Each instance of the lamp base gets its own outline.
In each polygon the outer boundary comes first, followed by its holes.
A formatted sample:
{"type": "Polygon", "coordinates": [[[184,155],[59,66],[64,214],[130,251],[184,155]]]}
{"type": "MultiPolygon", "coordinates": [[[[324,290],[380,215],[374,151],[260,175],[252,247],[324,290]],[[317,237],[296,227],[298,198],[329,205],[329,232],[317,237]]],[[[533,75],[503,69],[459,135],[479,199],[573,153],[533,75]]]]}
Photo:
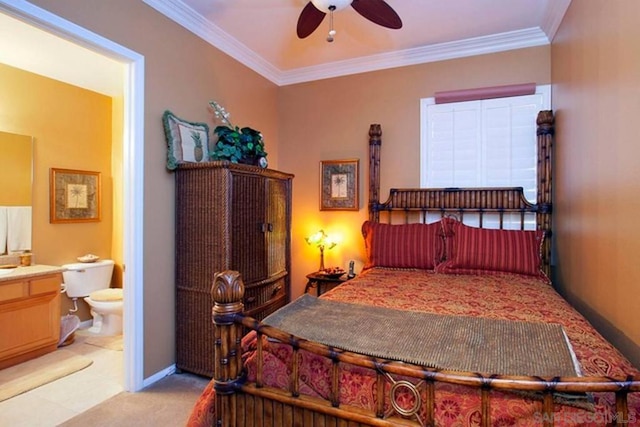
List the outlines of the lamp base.
{"type": "Polygon", "coordinates": [[[321,272],[325,270],[324,263],[324,249],[321,245],[320,247],[320,267],[318,271],[321,272]]]}

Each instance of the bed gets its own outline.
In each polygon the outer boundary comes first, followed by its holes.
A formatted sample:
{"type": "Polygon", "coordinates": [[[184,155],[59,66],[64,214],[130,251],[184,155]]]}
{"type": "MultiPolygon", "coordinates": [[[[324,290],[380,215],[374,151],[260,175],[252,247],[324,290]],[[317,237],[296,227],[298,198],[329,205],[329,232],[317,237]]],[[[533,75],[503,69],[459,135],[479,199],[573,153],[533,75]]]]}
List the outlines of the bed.
{"type": "Polygon", "coordinates": [[[386,202],[379,202],[381,128],[372,124],[369,133],[370,158],[369,219],[362,227],[368,258],[364,273],[317,298],[305,294],[261,322],[242,315],[244,285],[238,272],[226,271],[216,274],[212,287],[215,357],[215,376],[196,404],[189,419],[189,426],[396,426],[607,425],[640,423],[640,373],[555,291],[550,281],[551,185],[553,114],[545,110],[538,115],[538,193],[535,205],[526,201],[521,188],[445,189],[392,189],[386,202]]]}

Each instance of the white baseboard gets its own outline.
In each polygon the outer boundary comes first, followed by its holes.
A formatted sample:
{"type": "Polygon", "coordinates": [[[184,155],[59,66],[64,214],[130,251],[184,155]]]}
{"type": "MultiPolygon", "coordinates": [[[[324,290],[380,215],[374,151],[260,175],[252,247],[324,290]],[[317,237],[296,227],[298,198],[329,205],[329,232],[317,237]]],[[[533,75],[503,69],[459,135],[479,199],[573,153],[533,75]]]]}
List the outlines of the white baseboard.
{"type": "Polygon", "coordinates": [[[145,388],[154,383],[160,380],[165,377],[170,375],[176,372],[176,368],[175,364],[172,365],[143,380],[143,388],[145,388]]]}

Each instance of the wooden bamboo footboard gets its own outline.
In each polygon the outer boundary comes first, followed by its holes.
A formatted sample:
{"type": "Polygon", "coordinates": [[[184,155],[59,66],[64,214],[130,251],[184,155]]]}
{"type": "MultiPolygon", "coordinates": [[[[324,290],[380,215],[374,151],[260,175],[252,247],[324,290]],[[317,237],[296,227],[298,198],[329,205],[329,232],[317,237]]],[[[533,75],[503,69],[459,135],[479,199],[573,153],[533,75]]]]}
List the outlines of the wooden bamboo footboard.
{"type": "Polygon", "coordinates": [[[545,426],[553,426],[555,405],[553,394],[559,392],[568,393],[606,392],[615,394],[615,419],[623,422],[631,420],[636,416],[635,411],[630,415],[627,400],[630,393],[640,393],[640,375],[623,378],[589,377],[553,378],[489,375],[481,373],[445,371],[360,355],[302,339],[261,323],[242,314],[244,287],[239,272],[225,271],[216,275],[212,288],[216,357],[215,364],[216,418],[218,426],[373,426],[435,426],[435,409],[438,402],[435,390],[436,383],[448,383],[475,389],[481,396],[481,426],[491,426],[490,412],[492,391],[514,391],[537,392],[544,396],[539,416],[545,426]],[[340,404],[339,362],[375,370],[377,374],[376,400],[377,408],[375,412],[340,404]],[[303,350],[332,361],[331,397],[326,399],[301,395],[299,388],[299,362],[298,353],[303,350]],[[289,389],[283,390],[263,385],[262,336],[290,345],[294,355],[292,364],[289,389]],[[257,349],[257,379],[252,384],[246,381],[240,341],[243,327],[258,332],[257,349]],[[398,389],[404,389],[415,397],[415,406],[405,409],[393,399],[398,389]],[[413,378],[418,381],[417,385],[405,380],[393,380],[393,375],[413,378]],[[389,401],[394,413],[384,413],[384,401],[389,401]],[[422,400],[419,387],[426,387],[426,399],[422,400]],[[391,392],[385,392],[385,382],[391,383],[391,392]],[[423,420],[416,415],[422,411],[427,415],[423,420]]]}

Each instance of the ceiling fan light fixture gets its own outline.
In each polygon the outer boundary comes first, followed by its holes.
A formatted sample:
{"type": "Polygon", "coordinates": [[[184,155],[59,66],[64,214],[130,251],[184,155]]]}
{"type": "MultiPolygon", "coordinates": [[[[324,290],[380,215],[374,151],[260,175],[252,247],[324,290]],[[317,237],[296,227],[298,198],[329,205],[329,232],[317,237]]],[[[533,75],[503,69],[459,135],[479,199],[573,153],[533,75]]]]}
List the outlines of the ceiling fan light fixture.
{"type": "Polygon", "coordinates": [[[331,8],[332,6],[335,11],[343,9],[351,5],[352,0],[311,0],[314,6],[319,10],[323,12],[328,13],[332,10],[331,8]]]}
{"type": "Polygon", "coordinates": [[[332,5],[329,7],[330,13],[330,30],[326,39],[329,43],[333,42],[336,32],[334,28],[334,24],[333,17],[334,19],[333,13],[336,8],[337,7],[332,5]]]}

